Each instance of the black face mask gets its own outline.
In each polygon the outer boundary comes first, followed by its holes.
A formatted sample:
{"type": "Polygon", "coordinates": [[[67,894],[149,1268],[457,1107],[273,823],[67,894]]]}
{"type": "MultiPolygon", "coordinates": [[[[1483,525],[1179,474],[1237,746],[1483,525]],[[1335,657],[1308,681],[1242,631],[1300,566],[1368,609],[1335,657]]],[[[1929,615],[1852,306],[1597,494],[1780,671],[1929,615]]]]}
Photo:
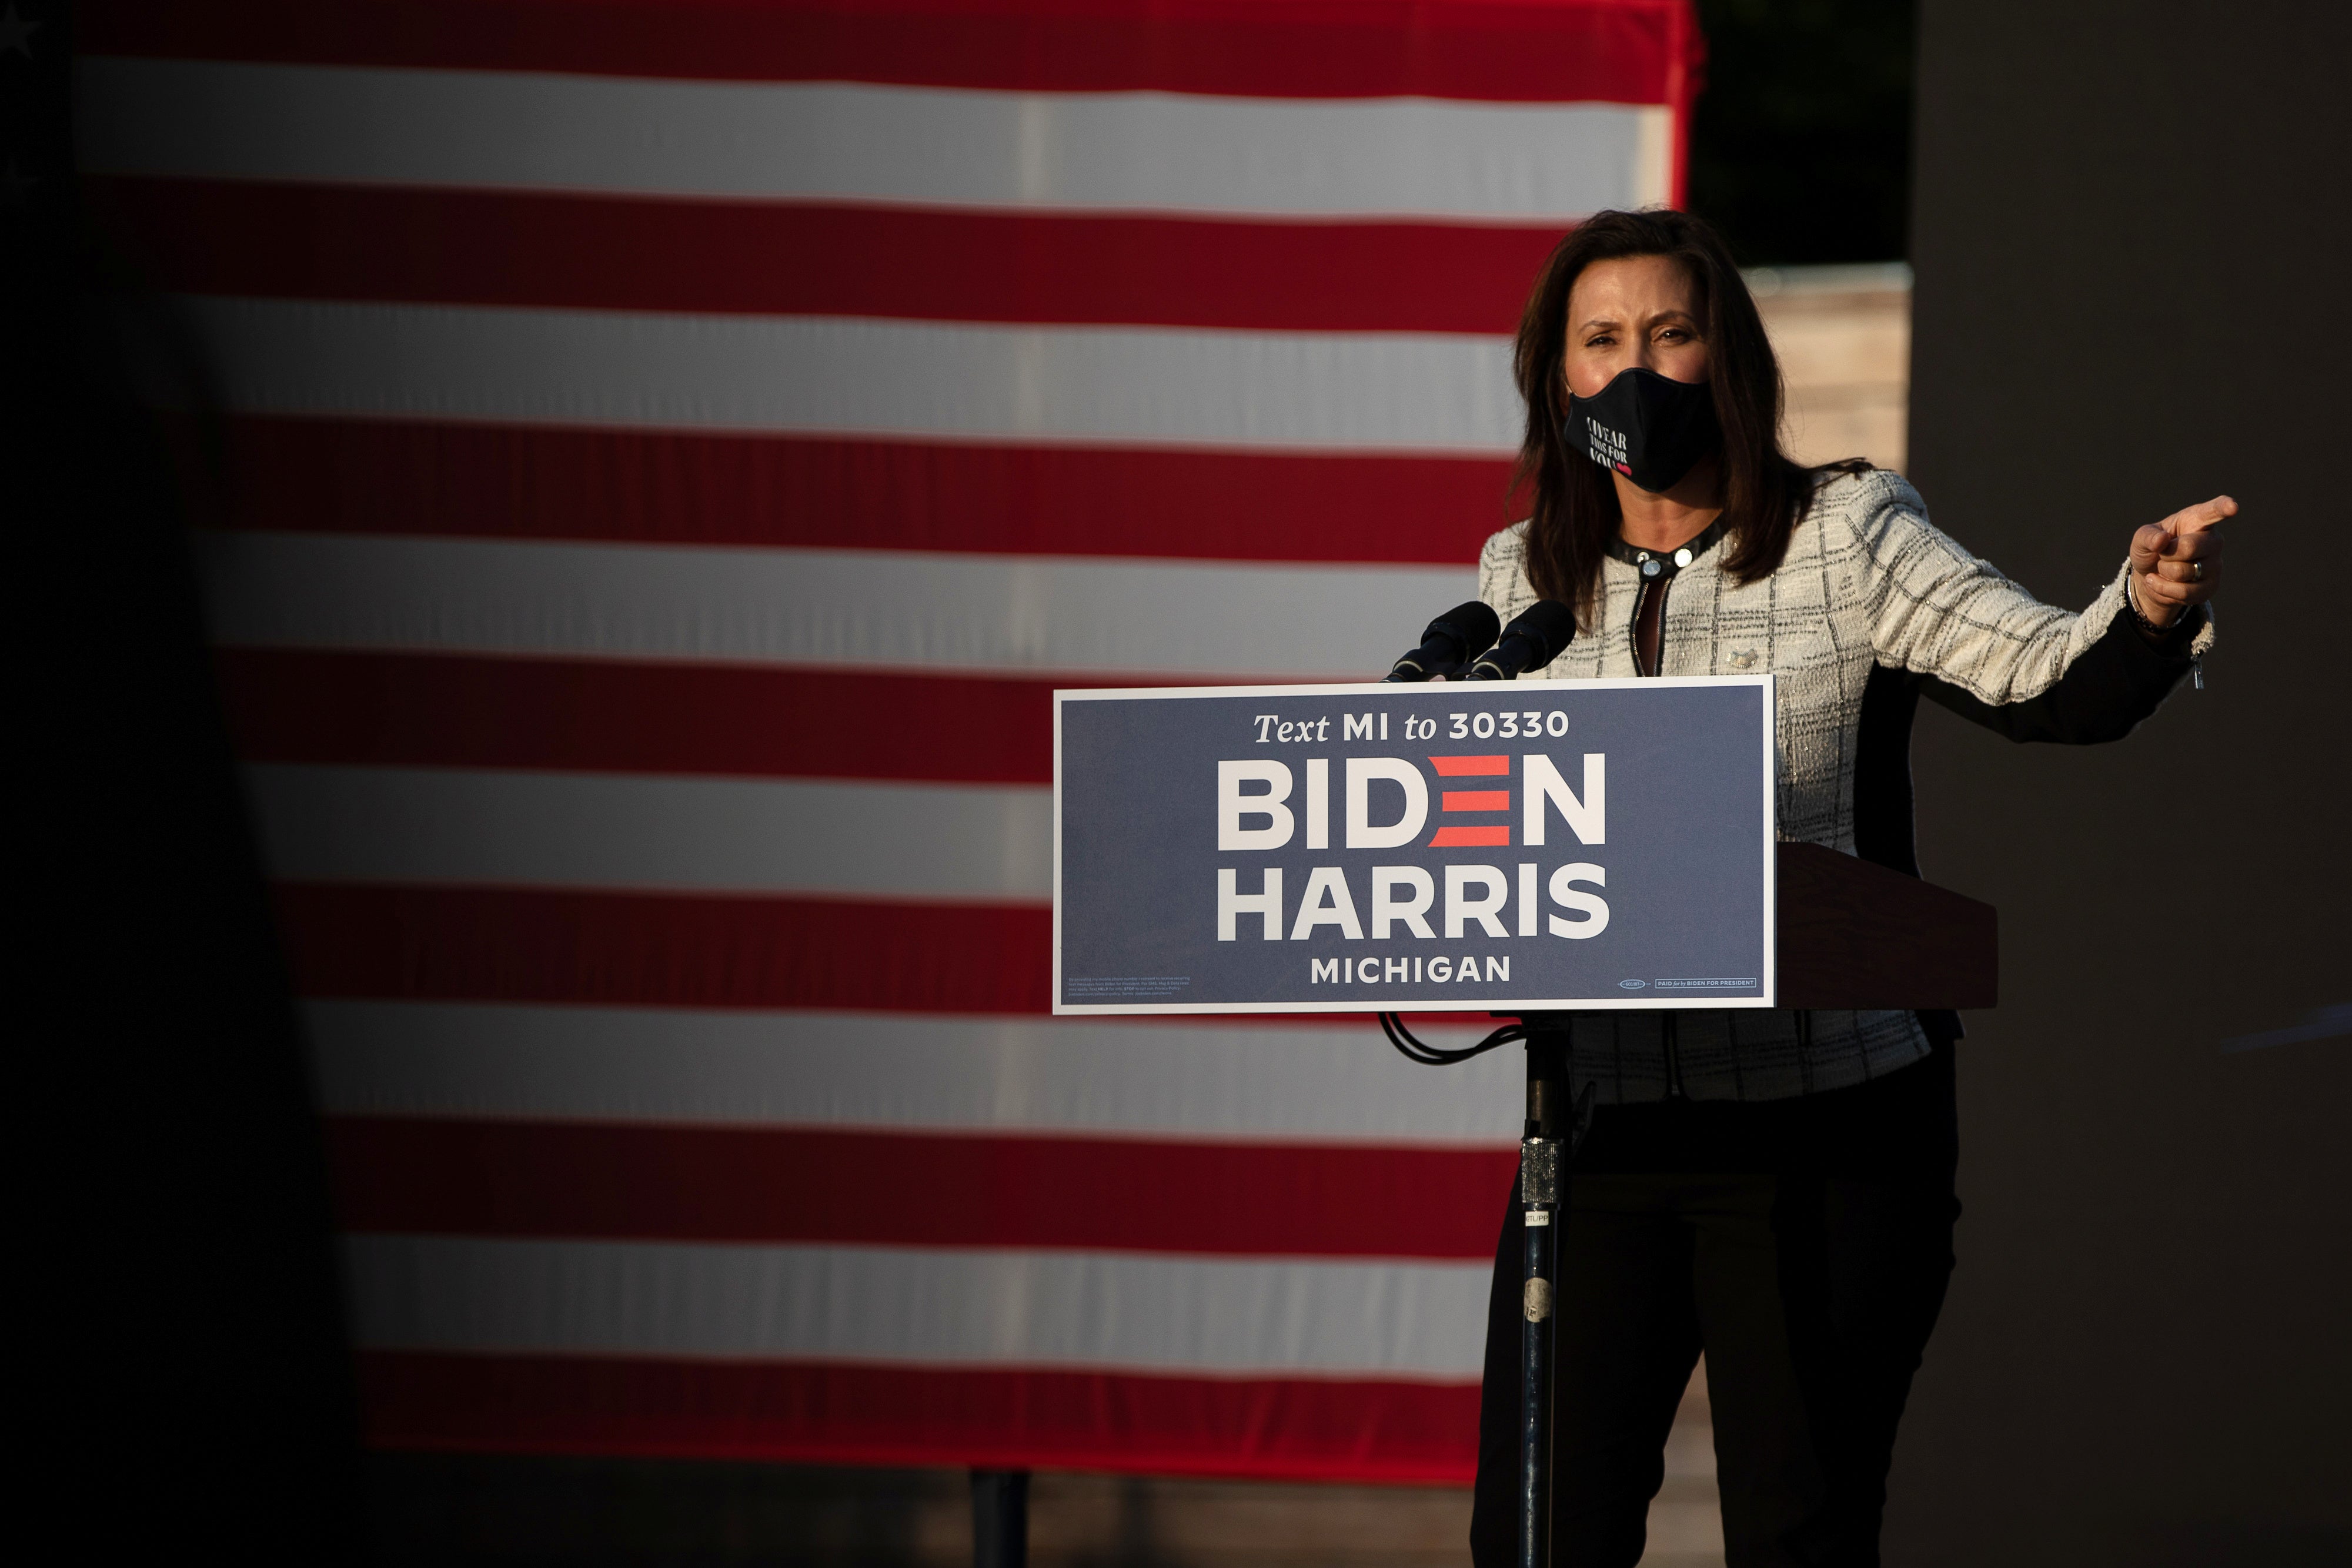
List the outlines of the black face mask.
{"type": "Polygon", "coordinates": [[[1667,491],[1717,446],[1719,435],[1709,383],[1679,382],[1638,366],[1622,371],[1591,399],[1570,395],[1561,434],[1570,449],[1581,447],[1593,461],[1626,477],[1642,489],[1654,493],[1667,491]]]}

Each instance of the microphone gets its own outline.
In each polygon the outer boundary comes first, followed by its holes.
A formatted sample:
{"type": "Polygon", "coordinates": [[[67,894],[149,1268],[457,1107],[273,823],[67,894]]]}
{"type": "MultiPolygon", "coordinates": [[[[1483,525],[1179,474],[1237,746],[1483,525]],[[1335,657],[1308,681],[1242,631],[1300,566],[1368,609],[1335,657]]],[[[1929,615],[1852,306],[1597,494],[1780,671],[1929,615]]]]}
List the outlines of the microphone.
{"type": "Polygon", "coordinates": [[[1501,625],[1496,612],[1480,601],[1472,601],[1457,606],[1431,622],[1423,634],[1421,645],[1401,656],[1382,681],[1386,683],[1417,683],[1455,674],[1474,656],[1494,643],[1501,625]]]}
{"type": "Polygon", "coordinates": [[[1576,631],[1575,613],[1567,604],[1541,600],[1517,617],[1502,631],[1499,641],[1479,659],[1465,679],[1473,681],[1512,681],[1524,672],[1547,665],[1569,645],[1576,631]]]}

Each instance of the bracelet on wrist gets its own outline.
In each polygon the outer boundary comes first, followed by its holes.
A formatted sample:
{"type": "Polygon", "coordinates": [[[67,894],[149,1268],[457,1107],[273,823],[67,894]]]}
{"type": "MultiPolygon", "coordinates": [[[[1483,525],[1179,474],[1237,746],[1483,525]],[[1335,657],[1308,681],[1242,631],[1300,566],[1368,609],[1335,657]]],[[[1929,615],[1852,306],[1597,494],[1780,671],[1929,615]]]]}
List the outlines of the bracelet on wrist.
{"type": "Polygon", "coordinates": [[[2140,610],[2127,574],[2123,587],[2126,606],[2140,632],[2152,640],[2160,640],[2168,637],[2179,627],[2181,617],[2177,617],[2170,626],[2159,626],[2151,622],[2140,610]]]}

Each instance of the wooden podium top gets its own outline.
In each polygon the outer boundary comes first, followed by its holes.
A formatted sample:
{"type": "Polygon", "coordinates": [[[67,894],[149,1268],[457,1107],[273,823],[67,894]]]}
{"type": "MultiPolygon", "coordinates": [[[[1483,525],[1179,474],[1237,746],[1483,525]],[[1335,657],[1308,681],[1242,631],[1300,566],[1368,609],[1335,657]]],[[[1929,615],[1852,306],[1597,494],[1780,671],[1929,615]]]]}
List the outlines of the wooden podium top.
{"type": "Polygon", "coordinates": [[[1992,906],[1862,860],[1811,843],[1781,842],[1777,858],[1778,1005],[1803,1009],[1984,1009],[1998,1004],[1998,918],[1992,906]]]}

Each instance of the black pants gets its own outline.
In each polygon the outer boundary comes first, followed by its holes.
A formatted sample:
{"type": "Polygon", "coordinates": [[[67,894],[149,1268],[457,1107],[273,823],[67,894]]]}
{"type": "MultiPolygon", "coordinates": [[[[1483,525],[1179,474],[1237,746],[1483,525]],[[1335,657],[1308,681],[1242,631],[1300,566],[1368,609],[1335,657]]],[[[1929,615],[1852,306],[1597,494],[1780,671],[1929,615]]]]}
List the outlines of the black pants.
{"type": "MultiPolygon", "coordinates": [[[[1706,1354],[1728,1568],[1876,1564],[1879,1525],[1896,1426],[1951,1272],[1956,1153],[1950,1048],[1875,1082],[1789,1102],[1741,1104],[1680,1102],[1601,1109],[1573,1173],[1559,1268],[1552,1561],[1559,1568],[1632,1568],[1643,1552],[1647,1506],[1663,1480],[1663,1445],[1697,1355],[1706,1354]]],[[[1501,1232],[1490,1309],[1471,1547],[1478,1568],[1515,1563],[1522,1221],[1515,1193],[1501,1232]]]]}

